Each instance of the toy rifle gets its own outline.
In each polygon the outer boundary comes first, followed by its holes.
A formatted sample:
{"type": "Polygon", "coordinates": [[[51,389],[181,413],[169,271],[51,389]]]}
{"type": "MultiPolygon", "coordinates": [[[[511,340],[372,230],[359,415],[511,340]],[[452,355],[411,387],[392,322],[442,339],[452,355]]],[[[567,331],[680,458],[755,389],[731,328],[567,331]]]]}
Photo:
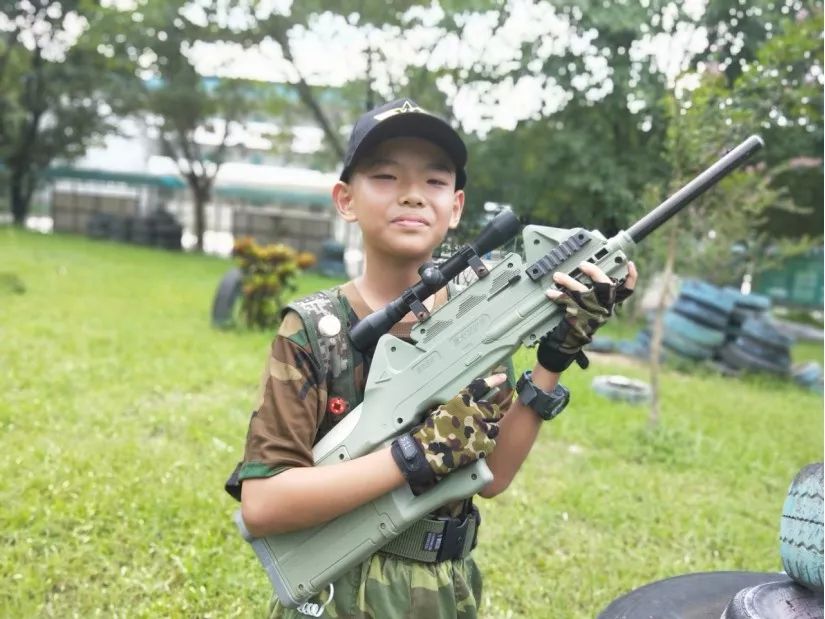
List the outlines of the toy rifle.
{"type": "MultiPolygon", "coordinates": [[[[559,323],[565,310],[546,299],[545,290],[553,285],[552,274],[559,270],[580,278],[579,264],[588,260],[616,279],[627,276],[627,256],[634,246],[747,159],[764,144],[759,136],[751,136],[633,225],[607,240],[599,231],[527,225],[523,231],[525,257],[511,252],[489,271],[480,257],[515,236],[520,224],[511,212],[503,212],[490,222],[476,241],[465,246],[439,266],[427,264],[420,269],[421,280],[384,308],[359,321],[350,334],[353,345],[364,352],[375,346],[363,401],[313,447],[314,465],[322,466],[353,459],[387,446],[396,436],[419,425],[427,412],[455,395],[472,380],[487,373],[523,345],[533,346],[559,323]],[[479,279],[430,315],[422,302],[467,268],[473,268],[479,279]],[[411,310],[418,318],[409,343],[388,334],[389,329],[411,310]]],[[[493,479],[484,459],[451,473],[428,491],[415,497],[407,485],[319,526],[261,538],[250,536],[238,511],[234,519],[245,539],[251,543],[284,606],[297,607],[429,513],[449,502],[473,496],[493,479]]]]}

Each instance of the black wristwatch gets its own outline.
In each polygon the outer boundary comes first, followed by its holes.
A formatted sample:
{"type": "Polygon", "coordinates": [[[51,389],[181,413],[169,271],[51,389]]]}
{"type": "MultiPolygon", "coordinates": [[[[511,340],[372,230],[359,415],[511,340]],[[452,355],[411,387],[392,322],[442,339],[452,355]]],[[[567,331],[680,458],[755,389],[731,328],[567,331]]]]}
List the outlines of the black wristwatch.
{"type": "Polygon", "coordinates": [[[534,410],[543,420],[548,421],[553,419],[561,413],[567,405],[570,399],[570,391],[560,384],[556,385],[552,392],[548,393],[535,386],[532,380],[532,372],[526,370],[517,382],[516,389],[520,401],[534,410]]]}

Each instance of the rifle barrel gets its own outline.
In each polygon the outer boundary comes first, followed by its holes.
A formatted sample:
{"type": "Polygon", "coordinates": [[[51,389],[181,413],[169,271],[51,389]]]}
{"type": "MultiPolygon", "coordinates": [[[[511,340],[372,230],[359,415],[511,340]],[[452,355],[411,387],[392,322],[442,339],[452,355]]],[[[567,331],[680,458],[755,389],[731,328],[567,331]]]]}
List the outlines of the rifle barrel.
{"type": "Polygon", "coordinates": [[[643,239],[680,211],[689,203],[738,167],[755,152],[764,146],[762,138],[756,135],[752,135],[687,184],[666,200],[635,223],[627,230],[627,234],[637,243],[643,239]]]}

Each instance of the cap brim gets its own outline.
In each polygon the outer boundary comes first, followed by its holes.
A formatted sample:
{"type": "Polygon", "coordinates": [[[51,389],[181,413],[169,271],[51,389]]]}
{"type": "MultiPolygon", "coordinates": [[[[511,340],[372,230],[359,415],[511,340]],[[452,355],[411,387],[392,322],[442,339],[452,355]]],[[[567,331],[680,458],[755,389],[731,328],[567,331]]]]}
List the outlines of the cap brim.
{"type": "Polygon", "coordinates": [[[363,155],[380,143],[391,138],[406,137],[420,138],[431,142],[442,148],[456,167],[456,189],[462,189],[466,182],[465,168],[467,160],[467,149],[459,134],[446,122],[430,114],[415,112],[406,112],[397,114],[383,121],[371,129],[354,150],[350,159],[341,174],[341,180],[348,181],[353,168],[363,155]]]}

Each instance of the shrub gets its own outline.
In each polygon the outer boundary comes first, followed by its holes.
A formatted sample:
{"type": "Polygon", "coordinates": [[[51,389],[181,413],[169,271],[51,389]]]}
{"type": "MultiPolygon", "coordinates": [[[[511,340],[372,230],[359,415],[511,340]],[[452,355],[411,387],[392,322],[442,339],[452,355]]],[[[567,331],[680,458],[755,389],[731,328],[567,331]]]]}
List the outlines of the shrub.
{"type": "Polygon", "coordinates": [[[236,240],[232,254],[238,262],[242,273],[242,293],[241,312],[248,327],[254,327],[270,329],[278,325],[284,304],[284,294],[296,290],[294,280],[299,273],[315,264],[315,256],[307,251],[299,253],[284,244],[259,245],[250,237],[243,237],[236,240]]]}

